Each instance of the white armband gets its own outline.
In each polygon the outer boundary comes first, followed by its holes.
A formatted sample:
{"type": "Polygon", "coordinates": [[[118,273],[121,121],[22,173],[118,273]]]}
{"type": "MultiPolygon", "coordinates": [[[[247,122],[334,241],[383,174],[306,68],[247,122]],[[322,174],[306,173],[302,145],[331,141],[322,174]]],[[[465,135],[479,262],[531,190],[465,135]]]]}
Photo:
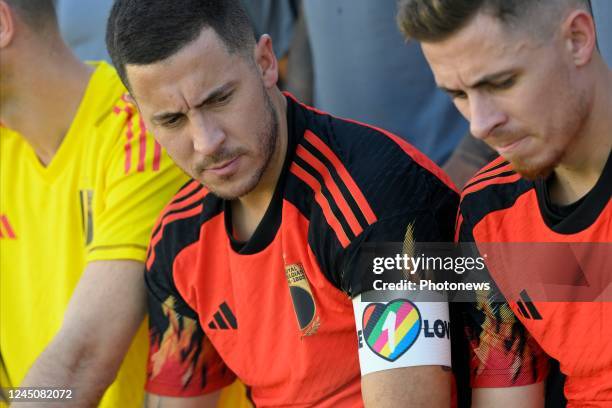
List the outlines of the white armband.
{"type": "Polygon", "coordinates": [[[361,302],[361,294],[353,299],[353,304],[358,338],[359,356],[362,376],[373,372],[402,367],[432,365],[451,366],[449,308],[446,302],[413,302],[403,299],[398,299],[388,302],[377,303],[373,302],[361,302]]]}

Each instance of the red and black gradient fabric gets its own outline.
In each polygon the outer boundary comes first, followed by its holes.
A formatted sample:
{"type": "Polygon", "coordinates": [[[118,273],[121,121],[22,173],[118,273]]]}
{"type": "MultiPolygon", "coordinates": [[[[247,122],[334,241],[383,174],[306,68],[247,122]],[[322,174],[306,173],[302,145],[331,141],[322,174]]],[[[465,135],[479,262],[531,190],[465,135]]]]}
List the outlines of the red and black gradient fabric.
{"type": "Polygon", "coordinates": [[[175,396],[202,394],[228,383],[237,375],[249,388],[251,397],[258,406],[278,406],[357,407],[362,405],[356,331],[351,298],[361,293],[361,277],[357,276],[355,264],[361,247],[365,242],[403,241],[408,224],[413,223],[415,240],[431,242],[452,241],[453,226],[459,198],[450,180],[429,160],[399,137],[369,126],[336,118],[303,105],[287,95],[289,146],[282,173],[271,203],[252,238],[246,242],[237,242],[232,235],[231,206],[193,181],[185,186],[163,213],[154,231],[148,255],[146,277],[149,294],[151,350],[147,388],[150,392],[175,396]],[[165,339],[173,339],[177,353],[160,353],[165,339]]]}
{"type": "MultiPolygon", "coordinates": [[[[531,384],[547,380],[547,406],[610,406],[612,399],[612,329],[608,319],[612,314],[612,304],[608,302],[564,302],[534,301],[529,294],[531,282],[525,282],[523,290],[516,294],[509,294],[502,285],[504,281],[513,278],[505,275],[504,270],[489,266],[489,273],[498,286],[477,304],[463,305],[466,330],[471,347],[471,382],[473,387],[507,387],[531,384]],[[506,302],[495,302],[500,291],[506,302]]],[[[503,158],[499,158],[478,173],[466,186],[463,192],[456,224],[456,240],[463,242],[475,242],[481,246],[491,243],[603,243],[612,241],[612,158],[608,160],[599,181],[585,197],[570,206],[556,206],[550,203],[546,180],[531,182],[521,178],[503,158]]]]}

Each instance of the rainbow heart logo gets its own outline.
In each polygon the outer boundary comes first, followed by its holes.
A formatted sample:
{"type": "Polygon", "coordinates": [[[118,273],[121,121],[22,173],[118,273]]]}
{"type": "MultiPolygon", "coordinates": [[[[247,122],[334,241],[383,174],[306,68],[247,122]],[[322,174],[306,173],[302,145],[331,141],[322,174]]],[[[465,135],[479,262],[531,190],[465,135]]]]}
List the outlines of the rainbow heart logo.
{"type": "Polygon", "coordinates": [[[418,337],[422,327],[421,316],[419,310],[412,302],[404,299],[397,299],[385,304],[381,303],[371,303],[365,308],[362,318],[362,322],[364,333],[364,338],[369,348],[377,355],[389,361],[395,361],[409,349],[414,343],[418,337]]]}

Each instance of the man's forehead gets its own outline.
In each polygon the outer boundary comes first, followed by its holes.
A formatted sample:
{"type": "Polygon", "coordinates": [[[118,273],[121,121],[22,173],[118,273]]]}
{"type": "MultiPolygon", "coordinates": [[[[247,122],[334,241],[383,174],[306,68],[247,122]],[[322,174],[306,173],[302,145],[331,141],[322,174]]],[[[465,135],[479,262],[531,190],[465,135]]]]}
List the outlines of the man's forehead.
{"type": "Polygon", "coordinates": [[[477,82],[482,78],[511,69],[526,49],[526,37],[509,34],[498,20],[486,15],[482,14],[474,18],[468,25],[446,39],[441,41],[422,44],[424,54],[431,67],[438,85],[447,88],[454,88],[477,82]]]}
{"type": "Polygon", "coordinates": [[[177,95],[179,95],[187,101],[200,98],[202,94],[209,92],[220,86],[233,80],[238,76],[244,59],[236,53],[230,54],[212,30],[206,29],[198,38],[167,59],[153,63],[144,65],[126,64],[126,71],[133,95],[137,101],[153,102],[176,103],[177,95]],[[154,101],[145,101],[151,99],[154,101]]]}

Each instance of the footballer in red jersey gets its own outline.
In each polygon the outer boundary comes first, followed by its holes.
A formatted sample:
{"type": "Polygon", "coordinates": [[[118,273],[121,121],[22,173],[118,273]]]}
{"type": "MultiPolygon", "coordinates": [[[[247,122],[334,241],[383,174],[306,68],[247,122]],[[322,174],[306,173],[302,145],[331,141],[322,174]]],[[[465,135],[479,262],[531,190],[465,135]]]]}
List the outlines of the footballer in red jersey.
{"type": "Polygon", "coordinates": [[[521,0],[451,0],[444,2],[429,0],[402,0],[398,19],[405,36],[419,40],[439,86],[450,94],[457,107],[470,122],[472,134],[496,150],[501,157],[476,174],[463,191],[456,227],[456,240],[476,243],[481,254],[502,248],[509,256],[522,243],[531,245],[522,249],[523,258],[505,264],[487,259],[487,268],[497,287],[466,311],[470,350],[473,405],[504,407],[571,406],[612,407],[612,299],[609,294],[612,232],[611,176],[612,122],[612,73],[596,48],[594,24],[588,0],[525,1],[521,0]],[[552,251],[537,270],[529,266],[546,251],[565,245],[566,251],[552,251]],[[557,368],[565,375],[564,396],[555,387],[563,380],[557,376],[557,368]],[[543,288],[560,293],[564,286],[565,296],[543,296],[543,288]],[[497,291],[505,296],[505,302],[498,302],[497,291]]]}
{"type": "MultiPolygon", "coordinates": [[[[428,169],[417,153],[413,158],[403,149],[412,150],[405,142],[377,130],[354,123],[342,121],[306,108],[288,96],[287,114],[289,133],[288,155],[275,193],[261,223],[247,242],[237,240],[231,230],[233,212],[230,204],[194,181],[184,187],[164,213],[153,235],[147,266],[146,281],[150,292],[151,354],[148,390],[158,394],[181,395],[184,389],[199,393],[204,385],[214,386],[220,381],[232,381],[235,373],[251,390],[251,395],[256,405],[361,406],[358,340],[351,299],[362,293],[360,276],[352,272],[361,246],[366,242],[402,241],[408,224],[414,224],[415,239],[426,242],[448,240],[448,223],[454,220],[455,193],[428,169]],[[169,343],[182,345],[175,352],[181,350],[191,357],[181,366],[179,356],[170,356],[165,350],[169,343]],[[224,365],[205,365],[214,349],[218,351],[224,365]],[[386,173],[379,172],[382,163],[393,163],[393,169],[386,173]],[[350,152],[358,159],[352,163],[340,152],[350,152]],[[373,143],[379,145],[369,152],[362,150],[373,143]],[[201,356],[194,347],[202,343],[201,356]],[[181,328],[180,321],[190,323],[181,328]]],[[[397,319],[409,319],[412,306],[408,302],[397,313],[397,319]]],[[[423,314],[423,304],[413,314],[423,314]]]]}
{"type": "MultiPolygon", "coordinates": [[[[276,88],[278,70],[269,35],[256,41],[246,15],[236,0],[116,1],[109,20],[108,42],[110,54],[153,134],[176,162],[194,179],[181,190],[162,214],[152,235],[145,277],[149,292],[151,347],[147,388],[150,404],[169,397],[198,397],[231,382],[236,376],[244,382],[256,406],[348,407],[371,406],[419,406],[448,407],[451,399],[450,346],[449,335],[429,336],[425,333],[426,322],[440,320],[439,327],[448,327],[449,311],[446,302],[412,302],[404,298],[383,302],[361,302],[363,276],[357,265],[366,243],[403,242],[408,230],[415,241],[433,242],[450,241],[459,198],[450,181],[433,163],[400,138],[382,130],[332,116],[302,105],[276,88]]],[[[198,403],[191,398],[184,398],[180,404],[198,403]]]]}
{"type": "MultiPolygon", "coordinates": [[[[508,302],[502,303],[483,301],[466,311],[467,334],[472,347],[471,370],[473,387],[507,387],[534,384],[546,380],[551,362],[565,375],[565,395],[570,405],[607,406],[612,400],[612,325],[607,323],[612,312],[612,304],[608,297],[595,302],[579,301],[546,301],[536,295],[544,281],[534,276],[530,279],[522,279],[515,269],[533,269],[523,265],[505,269],[489,264],[489,272],[508,302]]],[[[544,180],[528,181],[512,170],[512,165],[501,158],[482,171],[468,184],[462,198],[457,234],[461,242],[477,242],[481,252],[488,252],[500,242],[535,243],[574,243],[575,264],[570,267],[587,274],[592,272],[587,281],[606,280],[609,284],[610,276],[603,268],[612,261],[609,245],[597,246],[592,243],[612,243],[612,204],[610,200],[612,181],[612,159],[608,158],[601,176],[594,187],[578,201],[566,206],[558,206],[550,202],[548,188],[544,180]],[[584,247],[575,243],[589,243],[587,256],[580,257],[584,247]],[[591,265],[595,260],[601,264],[595,267],[591,265]]],[[[568,274],[558,268],[551,272],[553,279],[549,284],[567,285],[568,274]]],[[[548,406],[556,406],[563,400],[553,393],[554,385],[549,380],[547,398],[548,406]]],[[[575,290],[581,289],[575,276],[571,283],[575,290]]],[[[538,248],[523,251],[525,255],[537,253],[538,248]]],[[[559,252],[553,252],[553,256],[562,256],[559,252]]],[[[558,375],[553,369],[551,375],[558,375]]]]}

